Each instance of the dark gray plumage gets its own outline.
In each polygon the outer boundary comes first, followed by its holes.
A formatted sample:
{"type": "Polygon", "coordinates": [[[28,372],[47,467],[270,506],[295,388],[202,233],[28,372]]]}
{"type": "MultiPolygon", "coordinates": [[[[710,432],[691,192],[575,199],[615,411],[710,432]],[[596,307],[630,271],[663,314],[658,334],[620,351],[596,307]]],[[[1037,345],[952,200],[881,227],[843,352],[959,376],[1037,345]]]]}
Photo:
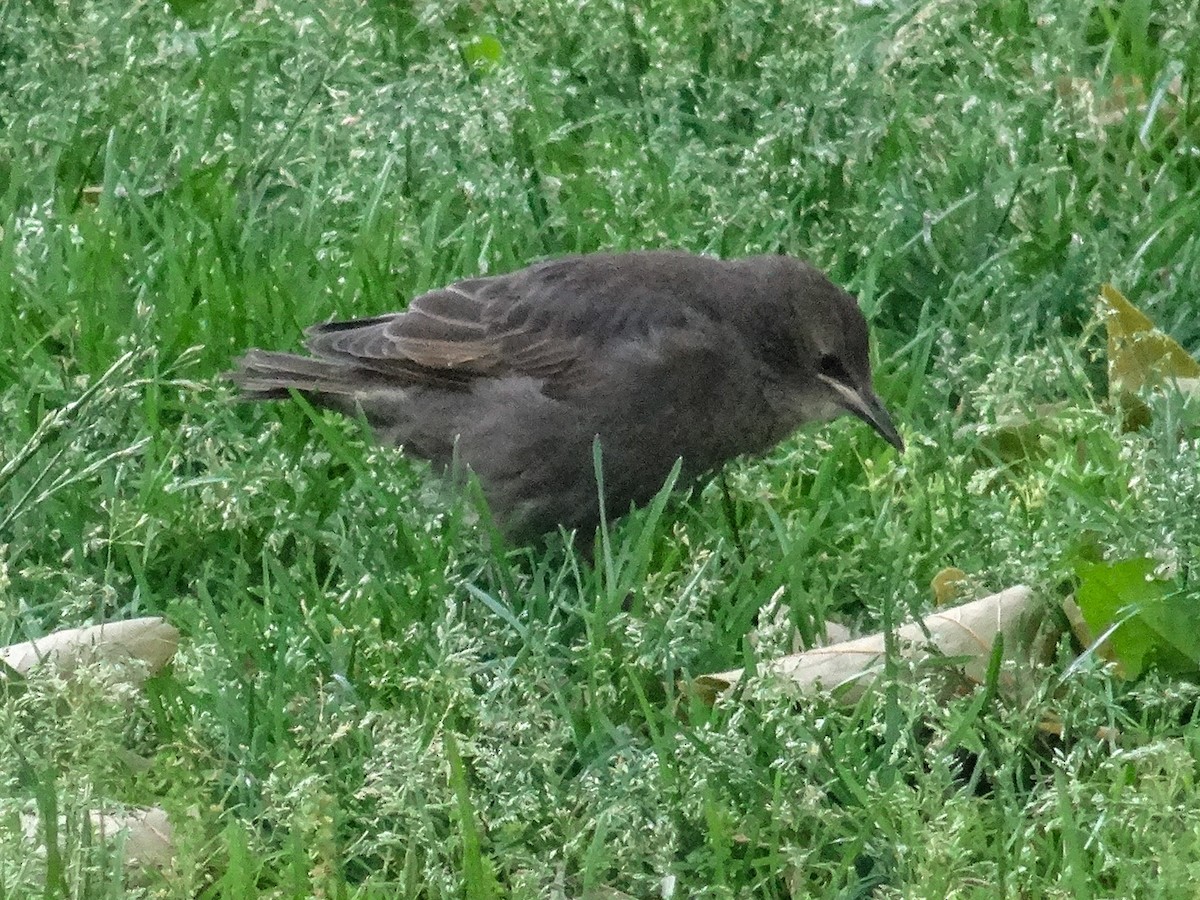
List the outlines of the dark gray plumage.
{"type": "Polygon", "coordinates": [[[536,264],[511,274],[470,279],[418,296],[404,312],[310,327],[307,356],[251,349],[228,376],[252,399],[285,399],[293,388],[320,406],[367,418],[379,440],[446,467],[456,458],[476,473],[499,526],[514,540],[525,540],[557,528],[592,529],[599,522],[592,444],[598,434],[602,448],[607,509],[616,516],[653,497],[680,456],[683,481],[695,478],[740,455],[764,452],[804,423],[849,412],[863,419],[900,450],[903,442],[872,388],[866,323],[853,297],[806,263],[778,255],[723,261],[675,251],[580,255],[536,264]]]}

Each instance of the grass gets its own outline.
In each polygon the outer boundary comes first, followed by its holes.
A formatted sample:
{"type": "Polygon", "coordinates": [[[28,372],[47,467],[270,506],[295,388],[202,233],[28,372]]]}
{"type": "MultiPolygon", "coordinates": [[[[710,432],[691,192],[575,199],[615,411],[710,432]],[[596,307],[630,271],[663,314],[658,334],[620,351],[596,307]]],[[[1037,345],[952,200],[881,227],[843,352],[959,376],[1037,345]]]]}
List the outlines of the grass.
{"type": "Polygon", "coordinates": [[[1196,688],[1152,674],[1130,685],[1096,664],[1039,676],[1025,701],[994,702],[982,693],[945,701],[935,681],[894,682],[848,709],[826,698],[800,704],[763,682],[710,708],[678,689],[682,679],[764,658],[831,618],[874,629],[923,608],[933,574],[952,564],[981,592],[1024,580],[1051,604],[1069,590],[1077,547],[1088,542],[1114,558],[1152,554],[1180,592],[1193,595],[1200,534],[1200,434],[1194,409],[1163,397],[1149,430],[1126,435],[1105,405],[1103,354],[1091,304],[1101,281],[1112,281],[1194,353],[1200,350],[1199,12],[1191,3],[779,3],[772,0],[653,0],[644,4],[482,3],[130,3],[48,1],[0,7],[0,643],[94,621],[164,614],[185,636],[172,670],[115,701],[104,680],[7,682],[0,720],[0,896],[615,897],[1193,896],[1200,871],[1196,688]],[[365,443],[356,426],[298,408],[240,406],[217,376],[245,346],[296,347],[303,326],[328,317],[390,310],[424,288],[566,252],[654,246],[731,255],[781,251],[807,256],[856,293],[873,324],[878,382],[911,447],[902,458],[849,420],[811,431],[727,472],[733,520],[717,483],[613,524],[594,570],[562,548],[497,554],[474,524],[471,504],[431,484],[417,464],[365,443]],[[167,876],[134,881],[83,825],[89,808],[159,803],[177,827],[178,860],[167,876]],[[1004,461],[987,452],[998,416],[1067,399],[1066,427],[1044,437],[1036,457],[1004,461]],[[757,651],[745,639],[761,607],[782,603],[787,627],[765,624],[757,651]],[[31,853],[20,816],[40,810],[46,854],[31,853]],[[1035,730],[1052,713],[1065,722],[1061,740],[1035,730]]]}

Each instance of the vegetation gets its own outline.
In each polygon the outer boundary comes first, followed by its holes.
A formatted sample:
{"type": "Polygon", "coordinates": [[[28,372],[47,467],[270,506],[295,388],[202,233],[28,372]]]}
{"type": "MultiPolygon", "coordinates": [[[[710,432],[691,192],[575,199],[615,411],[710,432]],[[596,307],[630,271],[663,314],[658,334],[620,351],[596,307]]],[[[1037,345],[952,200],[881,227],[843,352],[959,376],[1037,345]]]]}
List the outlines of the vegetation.
{"type": "Polygon", "coordinates": [[[1200,419],[1177,395],[1154,398],[1149,426],[1128,434],[1109,405],[1095,295],[1110,280],[1195,355],[1200,346],[1200,9],[1187,2],[784,3],[774,0],[399,2],[37,0],[0,7],[0,644],[92,622],[162,614],[184,634],[173,668],[119,697],[105,680],[6,680],[0,714],[0,895],[88,897],[654,897],[1191,897],[1200,878],[1197,688],[1151,670],[1129,682],[1064,641],[1022,700],[998,700],[983,686],[947,701],[938,679],[892,680],[853,706],[796,698],[762,680],[710,707],[681,688],[691,677],[779,654],[832,619],[875,631],[927,608],[930,580],[947,565],[963,569],[975,594],[1026,582],[1053,607],[1072,587],[1082,546],[1108,560],[1151,559],[1174,594],[1199,597],[1200,419]],[[292,405],[241,406],[218,376],[246,346],[295,347],[310,322],[386,310],[449,280],[573,251],[669,246],[728,256],[778,251],[807,256],[858,295],[874,329],[879,387],[910,444],[903,457],[849,419],[799,434],[765,459],[736,463],[719,482],[616,522],[593,569],[562,545],[500,553],[474,523],[474,505],[431,482],[416,462],[366,443],[357,425],[292,405]],[[177,863],[162,875],[134,881],[82,824],[89,808],[161,804],[176,827],[177,863]],[[1058,423],[1017,459],[995,452],[996,423],[1065,400],[1058,423]]]}

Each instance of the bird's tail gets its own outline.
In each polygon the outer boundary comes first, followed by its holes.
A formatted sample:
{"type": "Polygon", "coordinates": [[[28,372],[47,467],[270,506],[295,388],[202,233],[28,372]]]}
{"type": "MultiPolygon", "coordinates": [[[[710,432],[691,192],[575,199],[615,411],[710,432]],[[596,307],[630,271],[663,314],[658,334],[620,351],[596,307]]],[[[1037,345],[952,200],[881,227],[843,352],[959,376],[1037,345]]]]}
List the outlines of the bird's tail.
{"type": "Polygon", "coordinates": [[[364,388],[361,372],[354,366],[331,360],[308,357],[287,353],[252,349],[234,362],[236,367],[223,376],[238,386],[248,400],[264,400],[287,399],[292,388],[322,405],[340,407],[350,397],[364,388]]]}

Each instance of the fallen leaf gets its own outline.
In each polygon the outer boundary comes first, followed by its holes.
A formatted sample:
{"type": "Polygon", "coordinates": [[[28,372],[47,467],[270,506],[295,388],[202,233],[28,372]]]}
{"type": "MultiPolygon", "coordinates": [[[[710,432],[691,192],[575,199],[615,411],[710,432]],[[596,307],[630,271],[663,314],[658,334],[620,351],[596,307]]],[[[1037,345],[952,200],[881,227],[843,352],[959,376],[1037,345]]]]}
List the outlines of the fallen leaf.
{"type": "Polygon", "coordinates": [[[1088,625],[1081,609],[1072,596],[1068,596],[1061,603],[1070,628],[1078,643],[1085,648],[1092,646],[1095,640],[1095,635],[1088,625]]]}
{"type": "Polygon", "coordinates": [[[968,576],[963,570],[953,567],[947,567],[936,574],[931,581],[931,585],[935,606],[942,607],[961,597],[969,588],[968,576]]]}
{"type": "Polygon", "coordinates": [[[1148,97],[1142,80],[1136,76],[1115,75],[1110,82],[1097,84],[1085,78],[1064,75],[1056,79],[1054,85],[1055,91],[1060,98],[1082,105],[1093,125],[1100,129],[1120,124],[1139,116],[1143,119],[1141,139],[1145,142],[1145,132],[1156,117],[1169,124],[1177,118],[1184,83],[1180,74],[1166,71],[1168,77],[1157,83],[1153,96],[1148,97]]]}
{"type": "MultiPolygon", "coordinates": [[[[1023,658],[1032,644],[1040,620],[1039,609],[1028,586],[1017,586],[985,598],[925,616],[921,623],[910,623],[897,629],[896,635],[901,657],[918,663],[946,657],[963,658],[963,673],[976,682],[983,680],[996,636],[1003,635],[1006,659],[1023,658]]],[[[837,690],[843,699],[852,702],[862,695],[884,668],[885,636],[882,632],[763,663],[759,671],[775,674],[796,684],[803,690],[837,690]]],[[[701,676],[695,680],[695,686],[702,697],[712,696],[736,684],[744,675],[743,668],[701,676]]]]}
{"type": "Polygon", "coordinates": [[[1109,396],[1125,411],[1125,428],[1132,431],[1149,423],[1149,409],[1138,395],[1141,391],[1171,385],[1185,392],[1196,393],[1200,378],[1200,364],[1172,338],[1155,327],[1152,321],[1110,283],[1101,287],[1099,306],[1107,330],[1109,396]]]}
{"type": "Polygon", "coordinates": [[[58,631],[35,640],[0,648],[0,659],[18,673],[28,674],[39,665],[51,666],[64,675],[69,675],[80,666],[99,661],[118,663],[137,661],[144,664],[129,674],[135,684],[159,670],[173,657],[178,645],[179,631],[159,617],[147,617],[132,620],[58,631]]]}
{"type": "MultiPolygon", "coordinates": [[[[1035,726],[1039,732],[1058,738],[1064,738],[1066,730],[1060,718],[1053,714],[1047,714],[1035,726]]],[[[1118,743],[1122,737],[1120,730],[1109,726],[1098,726],[1094,733],[1095,740],[1100,741],[1118,743]]]]}
{"type": "Polygon", "coordinates": [[[122,814],[106,814],[93,812],[90,817],[98,836],[106,840],[121,840],[122,859],[125,867],[144,870],[160,870],[166,868],[173,860],[175,851],[172,828],[165,811],[157,807],[126,811],[122,814]]]}
{"type": "Polygon", "coordinates": [[[983,423],[968,425],[957,430],[956,436],[963,438],[975,437],[980,449],[1005,463],[1013,463],[1046,457],[1048,446],[1052,447],[1071,437],[1078,427],[1070,418],[1071,404],[1061,401],[1036,405],[1030,412],[1013,412],[998,416],[994,424],[983,423]]]}
{"type": "MultiPolygon", "coordinates": [[[[121,861],[137,882],[139,876],[166,869],[174,859],[175,851],[173,830],[165,811],[158,807],[130,809],[122,813],[105,813],[95,810],[89,811],[88,819],[97,837],[120,848],[121,861]]],[[[35,853],[44,856],[46,849],[41,842],[44,832],[39,817],[34,814],[21,815],[21,826],[27,840],[37,843],[35,853]]],[[[66,825],[65,817],[59,817],[59,833],[66,825]]]]}

